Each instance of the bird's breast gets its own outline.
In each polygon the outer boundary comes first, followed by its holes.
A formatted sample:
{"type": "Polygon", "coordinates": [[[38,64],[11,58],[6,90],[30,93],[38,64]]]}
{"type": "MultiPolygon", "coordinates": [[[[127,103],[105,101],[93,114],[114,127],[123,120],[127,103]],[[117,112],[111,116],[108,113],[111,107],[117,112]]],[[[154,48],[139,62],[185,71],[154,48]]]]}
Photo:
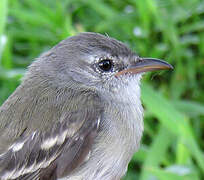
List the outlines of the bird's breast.
{"type": "MultiPolygon", "coordinates": [[[[125,174],[128,165],[133,155],[137,150],[139,146],[143,130],[143,110],[140,99],[140,95],[138,93],[136,94],[129,92],[124,97],[124,93],[120,92],[122,97],[115,97],[112,101],[108,101],[105,105],[104,112],[101,119],[99,132],[91,151],[89,163],[92,163],[95,168],[95,172],[94,179],[98,180],[101,179],[111,180],[114,179],[119,179],[125,174]]],[[[92,175],[94,174],[92,171],[92,175]]]]}
{"type": "Polygon", "coordinates": [[[140,94],[138,86],[133,86],[128,88],[123,89],[118,93],[107,100],[104,104],[104,111],[100,123],[98,134],[95,140],[87,159],[86,160],[77,172],[77,176],[80,179],[99,180],[104,179],[109,180],[113,180],[120,179],[125,173],[127,169],[129,163],[133,155],[137,150],[139,146],[143,130],[143,111],[140,99],[140,94]]]}

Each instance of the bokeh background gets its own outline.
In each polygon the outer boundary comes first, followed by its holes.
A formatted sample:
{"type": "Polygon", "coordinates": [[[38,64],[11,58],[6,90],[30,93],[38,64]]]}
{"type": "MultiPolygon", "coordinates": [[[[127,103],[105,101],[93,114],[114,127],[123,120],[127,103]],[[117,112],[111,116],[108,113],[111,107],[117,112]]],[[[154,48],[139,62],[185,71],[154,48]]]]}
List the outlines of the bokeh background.
{"type": "Polygon", "coordinates": [[[174,66],[174,71],[166,71],[151,73],[147,73],[144,77],[142,83],[142,98],[145,111],[145,130],[140,150],[134,156],[129,166],[128,172],[124,180],[133,180],[137,179],[142,180],[191,180],[204,179],[204,0],[60,0],[0,0],[0,104],[15,90],[28,65],[43,52],[47,50],[64,38],[85,31],[99,32],[111,36],[124,42],[141,56],[150,57],[155,57],[164,59],[174,66]]]}

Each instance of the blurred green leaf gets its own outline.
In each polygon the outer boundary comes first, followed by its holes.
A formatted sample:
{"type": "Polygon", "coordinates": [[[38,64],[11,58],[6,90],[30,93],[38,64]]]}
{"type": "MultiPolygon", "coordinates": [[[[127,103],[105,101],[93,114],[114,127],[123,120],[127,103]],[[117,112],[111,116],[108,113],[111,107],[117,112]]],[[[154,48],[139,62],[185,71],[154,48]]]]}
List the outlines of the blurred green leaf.
{"type": "Polygon", "coordinates": [[[4,47],[6,43],[6,36],[4,34],[4,30],[6,25],[7,11],[7,2],[8,4],[7,0],[1,0],[0,7],[0,61],[1,63],[1,59],[4,47]]]}
{"type": "Polygon", "coordinates": [[[185,113],[190,116],[194,115],[192,116],[198,115],[196,116],[203,115],[204,115],[204,105],[203,105],[199,103],[185,100],[178,100],[176,101],[172,101],[172,102],[175,106],[177,108],[181,111],[185,113]]]}
{"type": "Polygon", "coordinates": [[[154,91],[150,86],[144,83],[143,82],[142,89],[142,97],[144,104],[159,120],[168,130],[176,136],[181,137],[182,137],[183,142],[188,148],[193,156],[196,160],[203,172],[204,172],[204,158],[203,154],[194,137],[193,134],[191,127],[186,117],[181,113],[169,102],[160,94],[159,93],[154,91]]]}
{"type": "Polygon", "coordinates": [[[176,166],[171,166],[173,167],[169,167],[165,170],[163,170],[159,168],[150,168],[149,171],[153,174],[160,180],[190,180],[194,179],[192,180],[199,180],[198,175],[189,168],[188,167],[176,166]]]}
{"type": "Polygon", "coordinates": [[[120,0],[100,0],[96,1],[88,0],[65,0],[61,1],[55,0],[1,0],[0,7],[0,53],[1,57],[0,78],[0,103],[2,103],[16,87],[20,83],[20,79],[23,75],[27,66],[42,53],[46,51],[63,39],[82,31],[93,31],[102,33],[108,35],[124,42],[132,49],[141,56],[160,58],[166,60],[174,66],[174,71],[168,71],[160,73],[148,73],[145,77],[145,82],[142,87],[142,96],[145,107],[145,128],[141,148],[133,157],[126,179],[131,180],[141,177],[146,180],[146,178],[161,179],[176,178],[191,179],[204,179],[204,175],[203,171],[204,167],[203,161],[204,144],[203,140],[204,124],[204,54],[204,1],[200,0],[171,0],[167,1],[161,0],[130,0],[126,1],[120,0]],[[174,171],[168,171],[168,167],[189,167],[192,173],[187,176],[180,176],[174,171]],[[151,83],[152,87],[147,85],[151,83]]]}
{"type": "Polygon", "coordinates": [[[16,69],[8,70],[1,68],[0,69],[0,79],[9,79],[16,78],[18,81],[22,76],[23,78],[23,76],[25,73],[25,69],[16,69]]]}
{"type": "Polygon", "coordinates": [[[3,35],[4,29],[6,25],[7,10],[7,2],[8,4],[7,0],[1,0],[0,7],[0,37],[3,35]]]}
{"type": "Polygon", "coordinates": [[[143,168],[143,170],[140,177],[141,180],[145,180],[150,178],[152,176],[149,173],[148,169],[150,168],[159,166],[160,162],[161,163],[165,156],[166,152],[168,148],[172,142],[173,138],[171,134],[164,126],[160,126],[159,131],[157,135],[155,135],[154,140],[151,145],[146,156],[146,159],[144,159],[143,168]]]}

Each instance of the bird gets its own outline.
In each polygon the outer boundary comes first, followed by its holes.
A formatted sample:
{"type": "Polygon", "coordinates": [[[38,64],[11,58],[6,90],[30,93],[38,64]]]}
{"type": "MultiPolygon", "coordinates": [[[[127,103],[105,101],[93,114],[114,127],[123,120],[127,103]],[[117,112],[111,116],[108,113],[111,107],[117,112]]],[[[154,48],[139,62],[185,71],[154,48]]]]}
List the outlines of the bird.
{"type": "Polygon", "coordinates": [[[172,69],[172,65],[162,60],[154,58],[147,58],[141,57],[134,52],[125,44],[113,38],[98,33],[90,32],[83,32],[63,40],[46,52],[41,54],[38,58],[34,60],[28,68],[20,84],[16,89],[0,107],[0,180],[7,180],[108,180],[120,180],[125,174],[129,163],[134,153],[138,150],[143,132],[144,127],[143,122],[143,109],[140,97],[140,81],[143,74],[148,71],[172,69]]]}

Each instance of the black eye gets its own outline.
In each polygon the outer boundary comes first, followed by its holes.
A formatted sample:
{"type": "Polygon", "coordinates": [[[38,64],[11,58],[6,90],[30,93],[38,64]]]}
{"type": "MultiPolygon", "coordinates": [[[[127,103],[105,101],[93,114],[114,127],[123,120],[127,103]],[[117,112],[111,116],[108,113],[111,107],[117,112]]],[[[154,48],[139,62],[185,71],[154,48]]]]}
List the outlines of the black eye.
{"type": "Polygon", "coordinates": [[[107,59],[103,60],[98,63],[99,68],[102,70],[107,72],[111,70],[113,66],[113,64],[111,60],[107,59]]]}

